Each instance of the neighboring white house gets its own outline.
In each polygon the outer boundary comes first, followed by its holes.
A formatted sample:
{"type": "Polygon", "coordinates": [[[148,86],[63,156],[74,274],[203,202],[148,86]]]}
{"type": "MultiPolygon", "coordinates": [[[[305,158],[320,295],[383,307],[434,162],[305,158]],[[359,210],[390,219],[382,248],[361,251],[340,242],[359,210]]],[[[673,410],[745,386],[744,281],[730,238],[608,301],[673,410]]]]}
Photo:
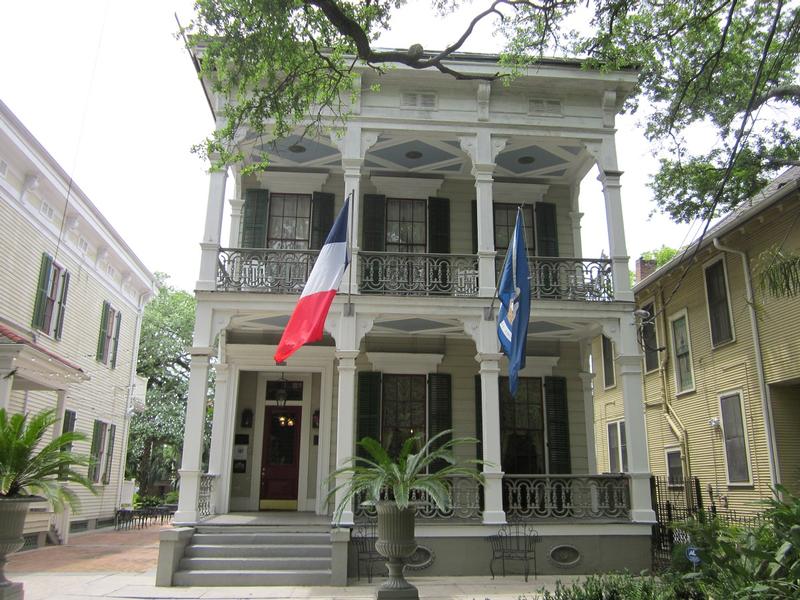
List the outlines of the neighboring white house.
{"type": "Polygon", "coordinates": [[[59,417],[52,434],[73,430],[85,433],[89,440],[74,446],[75,451],[91,455],[96,461],[87,474],[96,483],[97,495],[76,488],[82,505],[78,512],[51,515],[46,507],[34,505],[25,530],[30,544],[41,543],[50,531],[62,541],[73,531],[112,522],[120,501],[130,417],[135,406],[143,407],[144,385],[136,371],[140,326],[145,303],[155,293],[155,279],[79,187],[7,107],[0,100],[0,407],[13,412],[37,412],[51,407],[59,417]]]}
{"type": "MultiPolygon", "coordinates": [[[[203,544],[206,535],[225,535],[225,525],[291,526],[301,520],[324,524],[333,541],[329,560],[306,580],[344,583],[347,572],[355,575],[354,553],[345,561],[349,530],[330,529],[331,506],[324,504],[326,476],[354,454],[356,440],[370,434],[391,448],[415,431],[429,436],[446,429],[483,440],[477,454],[487,461],[485,490],[453,483],[454,512],[443,514],[422,502],[416,536],[423,547],[420,576],[490,573],[487,537],[508,520],[529,520],[540,532],[538,572],[584,572],[625,567],[634,571],[650,565],[651,506],[641,386],[641,362],[634,321],[616,153],[615,117],[636,82],[636,71],[593,72],[570,60],[543,60],[506,86],[502,82],[468,81],[399,66],[380,77],[368,69],[361,72],[361,95],[343,133],[320,138],[292,136],[269,147],[271,167],[259,175],[245,176],[232,164],[234,194],[225,204],[226,172],[211,173],[200,273],[196,286],[197,310],[177,523],[190,528],[167,533],[162,543],[162,584],[281,583],[281,576],[268,564],[210,562],[200,548],[191,549],[179,564],[174,546],[203,544]],[[335,215],[351,192],[355,196],[353,258],[328,317],[324,339],[297,352],[282,366],[270,358],[335,215]],[[533,290],[527,360],[516,399],[507,394],[507,360],[499,354],[495,316],[488,313],[518,206],[523,204],[533,290]],[[599,475],[595,462],[590,343],[601,332],[615,341],[618,378],[624,382],[630,464],[626,475],[599,475]],[[580,202],[605,203],[610,258],[582,256],[580,202]],[[209,472],[202,470],[201,450],[209,368],[216,371],[209,472]],[[597,164],[603,195],[579,199],[581,181],[597,164]],[[230,233],[223,245],[223,211],[230,211],[230,233]]],[[[451,65],[471,74],[498,72],[497,56],[461,54],[451,65]]],[[[342,525],[349,526],[364,516],[359,506],[345,508],[342,525]]],[[[223,102],[207,85],[216,119],[222,119],[223,102]]],[[[221,557],[237,558],[236,538],[221,557]]],[[[242,148],[260,143],[244,131],[242,148]]]]}

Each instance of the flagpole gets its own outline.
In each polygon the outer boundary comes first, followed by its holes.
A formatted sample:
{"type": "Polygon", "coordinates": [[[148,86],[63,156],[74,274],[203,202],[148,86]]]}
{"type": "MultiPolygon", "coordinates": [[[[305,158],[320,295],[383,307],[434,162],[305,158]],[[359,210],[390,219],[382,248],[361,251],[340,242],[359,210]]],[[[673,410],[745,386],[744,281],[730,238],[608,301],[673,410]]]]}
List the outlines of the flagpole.
{"type": "Polygon", "coordinates": [[[346,200],[349,204],[349,227],[348,244],[350,257],[347,300],[343,312],[343,316],[352,316],[353,312],[353,307],[351,301],[353,274],[353,270],[354,266],[353,261],[353,230],[354,208],[354,189],[352,189],[346,200]]]}

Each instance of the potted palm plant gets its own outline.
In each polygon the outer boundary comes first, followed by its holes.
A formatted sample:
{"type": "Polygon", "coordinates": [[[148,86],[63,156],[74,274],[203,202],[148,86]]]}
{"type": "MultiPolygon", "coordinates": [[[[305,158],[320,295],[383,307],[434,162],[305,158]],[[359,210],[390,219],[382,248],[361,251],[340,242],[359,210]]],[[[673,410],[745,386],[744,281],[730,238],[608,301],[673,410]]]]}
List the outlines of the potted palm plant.
{"type": "Polygon", "coordinates": [[[76,432],[64,433],[47,442],[42,442],[45,435],[50,432],[57,419],[54,410],[47,410],[31,416],[19,414],[8,415],[5,409],[0,409],[0,588],[13,585],[5,577],[3,571],[7,555],[20,549],[24,542],[22,533],[29,504],[36,501],[49,501],[55,510],[61,510],[66,504],[77,509],[78,499],[74,491],[64,484],[72,482],[93,491],[92,483],[84,476],[73,469],[77,466],[87,466],[90,462],[89,457],[73,453],[69,448],[75,442],[86,439],[83,434],[76,432]]]}
{"type": "Polygon", "coordinates": [[[378,589],[377,598],[418,598],[418,591],[403,576],[404,560],[413,554],[417,547],[414,537],[415,498],[426,497],[441,510],[451,509],[450,483],[453,477],[466,477],[482,485],[484,481],[482,473],[475,468],[483,462],[478,460],[458,461],[453,450],[460,445],[478,443],[475,438],[451,438],[451,431],[447,430],[433,437],[423,444],[421,435],[417,434],[405,440],[396,458],[392,457],[376,439],[365,437],[357,443],[369,456],[353,456],[345,466],[332,473],[329,478],[328,503],[332,502],[338,492],[345,491],[334,513],[334,521],[339,522],[343,512],[357,498],[365,504],[374,506],[377,514],[377,535],[376,550],[387,559],[389,577],[378,589]],[[345,480],[335,486],[337,477],[345,480]]]}

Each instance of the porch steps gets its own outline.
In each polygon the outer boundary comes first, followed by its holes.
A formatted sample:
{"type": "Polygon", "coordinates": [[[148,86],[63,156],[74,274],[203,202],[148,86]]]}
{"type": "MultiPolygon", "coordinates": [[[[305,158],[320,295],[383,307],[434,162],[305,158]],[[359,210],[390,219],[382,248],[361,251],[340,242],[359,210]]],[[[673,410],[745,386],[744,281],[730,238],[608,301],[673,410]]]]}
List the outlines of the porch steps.
{"type": "Polygon", "coordinates": [[[277,586],[300,585],[331,585],[331,546],[329,525],[281,525],[235,526],[199,526],[186,548],[178,570],[173,577],[173,584],[177,586],[277,586]]]}

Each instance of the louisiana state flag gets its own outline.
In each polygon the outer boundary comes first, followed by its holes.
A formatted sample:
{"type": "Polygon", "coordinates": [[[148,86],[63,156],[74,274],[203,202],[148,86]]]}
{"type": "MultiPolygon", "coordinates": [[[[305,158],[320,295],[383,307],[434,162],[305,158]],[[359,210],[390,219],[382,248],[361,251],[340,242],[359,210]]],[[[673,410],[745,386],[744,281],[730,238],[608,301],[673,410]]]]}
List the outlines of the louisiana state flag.
{"type": "Polygon", "coordinates": [[[279,363],[284,361],[306,343],[318,341],[322,338],[324,324],[332,302],[335,296],[345,270],[350,261],[349,249],[347,242],[347,227],[350,201],[349,197],[345,202],[328,235],[296,306],[284,331],[274,356],[274,360],[279,363]]]}
{"type": "Polygon", "coordinates": [[[522,209],[518,208],[514,234],[508,248],[498,288],[498,295],[501,305],[498,315],[498,337],[503,352],[509,359],[509,389],[512,396],[516,394],[519,370],[525,367],[527,333],[530,314],[530,276],[524,235],[522,209]]]}

